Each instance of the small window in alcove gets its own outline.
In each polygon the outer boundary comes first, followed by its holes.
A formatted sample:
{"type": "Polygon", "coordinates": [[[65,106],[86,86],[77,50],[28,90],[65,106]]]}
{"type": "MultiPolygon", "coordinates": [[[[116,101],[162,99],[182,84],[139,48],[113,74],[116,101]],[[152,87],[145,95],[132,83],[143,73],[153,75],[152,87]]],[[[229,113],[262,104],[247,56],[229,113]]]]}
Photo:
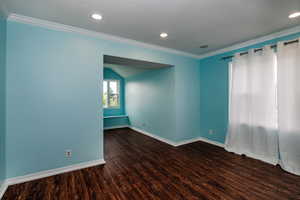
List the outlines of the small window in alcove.
{"type": "Polygon", "coordinates": [[[106,108],[116,108],[120,107],[120,84],[119,80],[104,80],[103,83],[103,107],[106,108]]]}

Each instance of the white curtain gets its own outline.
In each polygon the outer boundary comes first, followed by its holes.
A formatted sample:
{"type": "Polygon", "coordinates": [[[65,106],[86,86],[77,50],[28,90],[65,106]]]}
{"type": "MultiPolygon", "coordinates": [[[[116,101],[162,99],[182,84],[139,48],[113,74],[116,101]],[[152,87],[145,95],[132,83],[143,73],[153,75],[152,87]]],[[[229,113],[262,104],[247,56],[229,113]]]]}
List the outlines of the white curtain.
{"type": "Polygon", "coordinates": [[[300,175],[300,44],[297,43],[286,45],[282,42],[278,44],[278,53],[277,51],[278,58],[278,108],[279,140],[279,144],[281,163],[282,168],[292,173],[300,175]]]}
{"type": "Polygon", "coordinates": [[[256,52],[253,50],[249,51],[247,55],[236,54],[233,59],[231,67],[230,80],[229,119],[229,127],[225,146],[226,150],[240,154],[244,154],[250,157],[256,158],[272,164],[278,164],[278,139],[276,89],[277,76],[276,59],[276,55],[270,46],[265,46],[262,51],[256,52]]]}

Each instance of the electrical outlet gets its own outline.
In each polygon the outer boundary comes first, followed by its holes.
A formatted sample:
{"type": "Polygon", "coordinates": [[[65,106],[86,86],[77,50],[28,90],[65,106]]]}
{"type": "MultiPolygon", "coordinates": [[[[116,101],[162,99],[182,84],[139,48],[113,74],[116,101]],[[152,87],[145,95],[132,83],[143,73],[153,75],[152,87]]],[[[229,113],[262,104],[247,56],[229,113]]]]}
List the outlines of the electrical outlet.
{"type": "Polygon", "coordinates": [[[212,129],[210,129],[209,132],[210,135],[213,135],[214,134],[214,130],[212,129]]]}
{"type": "Polygon", "coordinates": [[[72,157],[72,150],[65,150],[65,157],[69,158],[72,157]]]}

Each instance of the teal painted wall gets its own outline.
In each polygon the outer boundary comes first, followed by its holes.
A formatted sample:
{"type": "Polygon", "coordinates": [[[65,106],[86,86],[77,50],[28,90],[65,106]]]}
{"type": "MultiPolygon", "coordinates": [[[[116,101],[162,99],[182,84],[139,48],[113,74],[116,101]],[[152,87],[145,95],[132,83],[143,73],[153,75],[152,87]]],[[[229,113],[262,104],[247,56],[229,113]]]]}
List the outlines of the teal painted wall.
{"type": "Polygon", "coordinates": [[[115,79],[120,81],[120,108],[114,109],[112,109],[104,108],[104,117],[107,116],[112,116],[125,115],[125,83],[124,78],[117,73],[110,69],[106,68],[104,68],[104,79],[115,79]]]}
{"type": "Polygon", "coordinates": [[[100,64],[102,60],[101,53],[92,40],[69,33],[58,32],[18,23],[8,22],[7,33],[7,136],[6,141],[7,177],[10,178],[40,171],[103,158],[101,120],[102,112],[100,100],[102,91],[100,81],[103,71],[100,64]],[[66,159],[64,153],[66,149],[72,149],[72,159],[66,159]]]}
{"type": "Polygon", "coordinates": [[[175,109],[176,127],[176,142],[184,140],[191,139],[199,137],[200,131],[200,110],[203,108],[200,108],[200,68],[199,61],[196,63],[190,59],[189,61],[185,63],[184,67],[175,67],[175,106],[174,111],[175,109]]]}
{"type": "Polygon", "coordinates": [[[175,79],[174,74],[174,68],[175,67],[157,70],[152,70],[126,79],[126,107],[127,113],[129,117],[131,125],[136,128],[146,131],[158,136],[171,140],[175,140],[173,133],[176,132],[175,125],[175,90],[174,83],[175,79]]]}
{"type": "Polygon", "coordinates": [[[35,26],[8,21],[7,26],[7,64],[6,81],[7,85],[6,102],[6,136],[6,166],[8,178],[19,176],[69,165],[103,158],[103,116],[101,99],[103,74],[103,55],[109,55],[149,61],[173,65],[174,81],[174,99],[168,107],[174,109],[170,111],[175,119],[171,124],[176,124],[176,128],[171,130],[165,129],[161,132],[165,137],[176,141],[182,138],[191,138],[200,133],[199,123],[194,123],[200,121],[200,98],[199,61],[193,58],[152,49],[99,38],[95,38],[75,33],[51,30],[35,26]],[[66,159],[63,152],[67,149],[72,149],[73,155],[71,159],[66,159]]]}
{"type": "Polygon", "coordinates": [[[221,60],[222,57],[232,55],[235,53],[240,52],[247,50],[251,48],[258,48],[268,44],[273,44],[279,41],[295,39],[295,38],[300,37],[300,33],[273,39],[268,41],[232,51],[217,55],[206,58],[200,60],[200,96],[201,94],[200,104],[201,110],[200,108],[201,118],[200,122],[201,132],[201,136],[206,138],[212,140],[219,142],[224,143],[226,137],[228,122],[228,63],[232,60],[221,60]],[[209,129],[213,129],[215,133],[211,135],[209,133],[209,129]]]}
{"type": "Polygon", "coordinates": [[[5,65],[6,67],[6,22],[5,18],[1,16],[1,12],[0,14],[0,188],[1,186],[1,182],[5,179],[6,175],[5,146],[5,111],[5,84],[6,80],[5,76],[6,72],[5,65]]]}

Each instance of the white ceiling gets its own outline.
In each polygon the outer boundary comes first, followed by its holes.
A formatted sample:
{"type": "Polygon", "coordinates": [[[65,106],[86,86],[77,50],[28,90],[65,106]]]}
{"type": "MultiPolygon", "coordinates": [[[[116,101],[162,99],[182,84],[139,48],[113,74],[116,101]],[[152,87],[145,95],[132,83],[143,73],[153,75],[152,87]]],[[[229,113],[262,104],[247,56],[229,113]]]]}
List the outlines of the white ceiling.
{"type": "Polygon", "coordinates": [[[300,18],[291,20],[287,16],[293,11],[300,10],[300,0],[28,0],[24,1],[16,0],[1,0],[5,5],[9,13],[14,13],[51,21],[113,35],[157,45],[191,53],[200,55],[204,53],[229,46],[233,44],[241,42],[298,25],[300,25],[300,18]],[[103,20],[99,22],[95,22],[88,17],[92,12],[100,12],[103,16],[103,20]],[[170,35],[166,40],[160,39],[159,34],[164,31],[170,35]],[[201,49],[198,47],[204,44],[209,44],[209,49],[201,49]]]}
{"type": "Polygon", "coordinates": [[[117,73],[124,78],[128,78],[145,72],[147,71],[154,70],[156,69],[148,69],[135,67],[119,65],[115,64],[105,64],[104,62],[104,68],[108,68],[112,70],[117,73]]]}
{"type": "Polygon", "coordinates": [[[124,58],[113,56],[104,55],[104,67],[111,69],[123,77],[126,78],[151,70],[156,70],[169,67],[173,67],[171,65],[159,63],[155,63],[141,60],[132,59],[124,58]]]}

